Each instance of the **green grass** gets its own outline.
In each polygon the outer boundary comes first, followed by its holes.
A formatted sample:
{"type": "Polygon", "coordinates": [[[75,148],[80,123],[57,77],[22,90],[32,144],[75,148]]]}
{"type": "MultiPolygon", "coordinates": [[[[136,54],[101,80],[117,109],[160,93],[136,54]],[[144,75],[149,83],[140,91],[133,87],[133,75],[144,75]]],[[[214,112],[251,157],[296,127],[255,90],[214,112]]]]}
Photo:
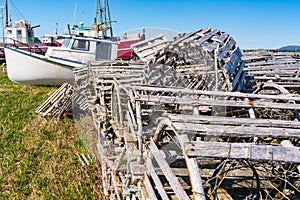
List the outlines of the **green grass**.
{"type": "Polygon", "coordinates": [[[98,174],[99,169],[99,165],[95,162],[89,166],[83,167],[75,154],[80,153],[88,154],[85,149],[76,132],[72,119],[64,119],[60,121],[54,120],[48,121],[35,114],[35,109],[56,89],[49,87],[25,86],[16,84],[10,81],[5,74],[0,74],[0,199],[101,199],[101,191],[98,174]]]}

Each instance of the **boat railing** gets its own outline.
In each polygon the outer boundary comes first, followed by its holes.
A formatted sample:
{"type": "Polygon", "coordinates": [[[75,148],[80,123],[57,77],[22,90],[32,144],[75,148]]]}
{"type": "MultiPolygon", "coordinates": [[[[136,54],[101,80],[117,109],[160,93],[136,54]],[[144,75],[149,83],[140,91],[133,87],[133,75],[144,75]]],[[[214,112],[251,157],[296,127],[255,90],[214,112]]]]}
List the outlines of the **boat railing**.
{"type": "Polygon", "coordinates": [[[10,44],[12,46],[18,48],[25,47],[27,52],[34,53],[44,53],[46,52],[45,48],[42,47],[50,46],[45,43],[45,46],[37,45],[42,43],[43,42],[36,43],[32,42],[34,43],[25,43],[17,39],[11,38],[5,38],[10,40],[13,42],[11,43],[6,43],[6,45],[10,44]],[[21,45],[23,46],[20,46],[21,45]]]}

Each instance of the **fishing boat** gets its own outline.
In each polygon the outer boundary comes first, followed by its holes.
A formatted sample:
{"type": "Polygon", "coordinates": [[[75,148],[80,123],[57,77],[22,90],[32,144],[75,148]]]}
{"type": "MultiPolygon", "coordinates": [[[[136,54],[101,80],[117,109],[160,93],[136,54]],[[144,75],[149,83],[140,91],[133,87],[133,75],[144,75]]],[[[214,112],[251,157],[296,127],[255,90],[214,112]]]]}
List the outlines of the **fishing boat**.
{"type": "Polygon", "coordinates": [[[97,4],[97,9],[96,16],[100,15],[100,23],[97,23],[97,16],[95,19],[93,26],[93,30],[88,30],[80,29],[79,35],[73,35],[71,34],[64,38],[61,43],[61,47],[49,47],[46,52],[45,56],[15,48],[7,46],[5,48],[7,71],[9,79],[17,83],[25,85],[60,85],[65,82],[73,84],[74,80],[73,69],[77,67],[81,67],[86,66],[89,61],[109,61],[117,59],[119,53],[119,58],[128,59],[131,57],[131,49],[128,47],[133,43],[138,42],[145,38],[143,31],[142,35],[138,34],[138,37],[129,37],[121,39],[113,36],[111,23],[109,11],[108,1],[106,0],[104,4],[105,9],[100,6],[100,0],[97,4]],[[106,18],[106,22],[102,20],[106,18]],[[87,32],[91,35],[86,35],[87,32]]]}
{"type": "Polygon", "coordinates": [[[35,38],[34,29],[41,26],[39,25],[32,26],[30,22],[26,20],[21,20],[15,21],[14,25],[9,19],[8,14],[9,16],[8,9],[8,2],[9,1],[5,0],[5,15],[6,17],[4,31],[4,37],[2,43],[0,43],[0,63],[4,63],[5,59],[4,46],[16,47],[23,50],[32,52],[43,55],[45,54],[49,46],[54,45],[56,44],[48,41],[46,42],[43,42],[36,37],[35,38]]]}
{"type": "Polygon", "coordinates": [[[6,46],[5,49],[7,69],[7,73],[10,80],[17,83],[25,85],[60,85],[66,82],[73,84],[74,82],[73,68],[85,66],[91,60],[95,60],[102,61],[113,60],[117,58],[117,43],[113,41],[105,39],[90,38],[73,36],[64,40],[61,47],[49,47],[45,55],[41,55],[22,50],[17,48],[6,46]]]}

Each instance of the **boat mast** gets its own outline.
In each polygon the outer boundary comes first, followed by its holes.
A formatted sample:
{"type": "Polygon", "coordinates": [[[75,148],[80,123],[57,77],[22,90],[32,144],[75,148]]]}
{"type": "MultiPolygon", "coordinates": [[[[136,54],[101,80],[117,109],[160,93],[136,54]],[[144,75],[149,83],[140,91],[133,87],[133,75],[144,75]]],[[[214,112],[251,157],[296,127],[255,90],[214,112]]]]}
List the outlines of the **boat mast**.
{"type": "Polygon", "coordinates": [[[108,18],[108,24],[110,28],[108,29],[110,29],[111,37],[113,36],[112,24],[110,11],[109,7],[108,0],[104,0],[106,1],[106,6],[108,18]]]}
{"type": "Polygon", "coordinates": [[[5,10],[6,18],[6,22],[5,27],[9,27],[8,16],[8,0],[5,0],[5,10]]]}
{"type": "Polygon", "coordinates": [[[101,31],[105,37],[106,36],[107,36],[106,32],[109,30],[110,31],[110,35],[112,38],[113,34],[112,27],[111,22],[112,24],[111,17],[109,7],[108,0],[104,0],[104,2],[103,7],[100,0],[97,0],[96,17],[96,22],[95,20],[96,24],[99,16],[99,24],[96,26],[98,26],[97,31],[101,31]]]}

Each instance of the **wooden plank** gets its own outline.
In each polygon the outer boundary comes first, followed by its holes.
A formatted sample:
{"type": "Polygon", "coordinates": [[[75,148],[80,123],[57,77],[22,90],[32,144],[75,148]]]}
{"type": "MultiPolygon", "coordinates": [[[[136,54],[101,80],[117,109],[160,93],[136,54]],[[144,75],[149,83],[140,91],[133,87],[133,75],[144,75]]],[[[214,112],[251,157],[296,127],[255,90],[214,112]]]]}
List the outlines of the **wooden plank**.
{"type": "Polygon", "coordinates": [[[164,87],[140,85],[133,85],[130,87],[134,90],[137,90],[153,92],[165,92],[173,94],[181,94],[202,95],[220,97],[235,97],[239,98],[258,99],[264,99],[288,101],[300,101],[300,95],[296,94],[292,94],[274,95],[269,95],[253,94],[237,92],[230,92],[214,91],[194,90],[189,89],[185,88],[172,88],[164,87]]]}
{"type": "Polygon", "coordinates": [[[172,125],[178,132],[182,133],[186,133],[204,135],[215,136],[219,137],[223,136],[230,137],[262,137],[283,138],[300,138],[300,130],[298,129],[275,128],[260,127],[248,126],[233,126],[225,125],[199,124],[183,123],[179,123],[173,122],[172,125]]]}
{"type": "MultiPolygon", "coordinates": [[[[200,170],[199,170],[196,158],[192,158],[188,157],[184,150],[183,153],[186,163],[189,172],[189,176],[191,183],[193,191],[193,195],[195,200],[205,200],[205,194],[204,189],[202,184],[202,180],[200,170]]],[[[179,135],[178,138],[180,142],[182,149],[184,148],[184,143],[189,141],[187,137],[187,135],[179,135]]]]}
{"type": "Polygon", "coordinates": [[[244,81],[240,79],[243,72],[244,64],[243,62],[242,62],[239,67],[237,72],[236,73],[232,82],[232,86],[233,90],[239,85],[236,84],[242,84],[242,81],[244,81]]]}
{"type": "Polygon", "coordinates": [[[249,71],[264,70],[275,70],[273,69],[282,70],[299,70],[300,68],[300,64],[289,64],[287,65],[279,65],[263,66],[252,66],[250,68],[247,64],[246,67],[244,69],[245,71],[249,71]]]}
{"type": "Polygon", "coordinates": [[[157,198],[153,188],[147,174],[144,174],[144,184],[146,188],[149,198],[150,199],[157,200],[157,198]]]}
{"type": "Polygon", "coordinates": [[[163,35],[159,35],[157,36],[144,41],[131,45],[131,47],[142,61],[149,61],[153,56],[155,54],[159,51],[164,47],[166,46],[167,42],[167,40],[165,36],[163,35]]]}
{"type": "Polygon", "coordinates": [[[277,70],[267,71],[263,70],[261,71],[257,70],[255,71],[250,71],[252,72],[248,71],[249,76],[250,75],[273,75],[288,76],[295,75],[299,74],[298,70],[277,70]]]}
{"type": "Polygon", "coordinates": [[[294,163],[300,163],[300,152],[297,148],[293,147],[288,147],[265,145],[260,145],[245,143],[236,143],[214,142],[190,141],[185,144],[185,149],[188,155],[192,157],[213,158],[218,158],[241,159],[247,159],[257,161],[272,161],[294,163]]]}
{"type": "Polygon", "coordinates": [[[247,73],[243,71],[240,77],[240,78],[239,82],[244,84],[239,84],[236,90],[234,91],[243,91],[241,90],[245,91],[245,87],[246,89],[245,85],[244,81],[245,83],[245,78],[247,74],[247,73]]]}
{"type": "Polygon", "coordinates": [[[146,163],[147,165],[147,169],[153,180],[156,186],[156,188],[162,199],[169,199],[167,194],[166,193],[166,192],[163,185],[162,184],[158,176],[155,171],[154,166],[153,168],[152,162],[149,156],[148,155],[146,163]]]}
{"type": "Polygon", "coordinates": [[[121,193],[122,187],[120,183],[119,181],[118,183],[118,178],[117,178],[115,173],[117,172],[113,171],[110,173],[112,177],[111,178],[111,179],[113,183],[115,193],[117,197],[117,200],[121,200],[122,199],[121,197],[121,193]]]}
{"type": "Polygon", "coordinates": [[[257,80],[275,81],[300,81],[300,77],[287,77],[273,76],[269,76],[264,75],[260,76],[254,76],[254,79],[257,80]]]}
{"type": "MultiPolygon", "coordinates": [[[[283,140],[280,144],[285,147],[294,147],[294,146],[291,142],[290,140],[283,140]]],[[[297,169],[300,174],[300,165],[299,166],[298,164],[297,169]]]]}
{"type": "Polygon", "coordinates": [[[147,46],[148,46],[148,43],[152,43],[156,40],[166,40],[165,35],[161,34],[158,35],[153,37],[146,40],[141,41],[137,43],[131,45],[131,48],[138,48],[144,45],[147,46]]]}
{"type": "Polygon", "coordinates": [[[216,116],[206,116],[200,115],[196,116],[192,115],[174,114],[168,114],[168,118],[173,122],[185,123],[204,124],[213,124],[217,125],[217,124],[237,126],[249,126],[262,127],[287,128],[296,129],[300,129],[300,122],[298,121],[275,120],[271,119],[261,119],[239,118],[228,117],[216,116]]]}
{"type": "Polygon", "coordinates": [[[241,62],[242,62],[241,56],[241,52],[239,48],[236,48],[232,53],[229,60],[225,62],[224,68],[225,67],[227,71],[228,76],[229,75],[230,75],[234,72],[236,68],[239,64],[241,62]]]}
{"type": "Polygon", "coordinates": [[[206,41],[211,38],[216,34],[220,32],[220,30],[216,29],[215,29],[210,32],[206,34],[202,37],[200,39],[196,39],[194,42],[198,45],[200,46],[206,41]]]}
{"type": "Polygon", "coordinates": [[[140,97],[136,97],[136,100],[148,102],[153,102],[163,104],[172,104],[202,106],[217,106],[234,107],[255,108],[261,108],[280,109],[284,109],[299,110],[300,108],[300,104],[282,103],[265,102],[259,101],[251,101],[247,100],[241,101],[227,100],[223,100],[211,98],[210,99],[206,98],[193,99],[191,98],[182,98],[166,96],[141,95],[138,96],[140,97]]]}
{"type": "Polygon", "coordinates": [[[189,39],[190,37],[191,39],[190,40],[194,40],[191,38],[193,37],[193,36],[198,37],[207,32],[210,31],[210,27],[209,29],[208,27],[204,29],[200,29],[193,32],[189,33],[183,37],[182,37],[177,40],[176,39],[173,43],[172,42],[170,46],[174,46],[179,44],[180,43],[185,41],[189,42],[189,39]],[[198,34],[199,33],[201,34],[198,34]],[[199,35],[196,35],[197,34],[199,35]]]}
{"type": "Polygon", "coordinates": [[[208,44],[204,43],[202,46],[202,48],[207,51],[210,52],[212,52],[218,48],[220,44],[216,42],[212,42],[214,43],[206,43],[208,44]]]}
{"type": "Polygon", "coordinates": [[[219,37],[213,38],[211,39],[218,42],[222,44],[223,42],[224,44],[224,41],[230,36],[226,33],[222,33],[219,37]]]}
{"type": "Polygon", "coordinates": [[[140,53],[147,50],[152,49],[153,51],[153,48],[157,50],[157,49],[161,49],[162,48],[167,44],[168,40],[166,38],[162,38],[159,40],[155,41],[151,41],[147,42],[150,43],[146,46],[140,48],[132,47],[133,48],[137,50],[136,54],[137,53],[140,53]]]}
{"type": "Polygon", "coordinates": [[[202,37],[206,35],[204,34],[206,34],[211,31],[211,28],[208,28],[208,27],[204,29],[201,29],[201,31],[196,33],[195,34],[190,36],[191,37],[186,38],[181,42],[185,43],[189,43],[195,41],[193,40],[197,40],[197,39],[202,37]]]}
{"type": "Polygon", "coordinates": [[[175,175],[172,171],[166,160],[163,158],[159,150],[153,141],[149,144],[150,150],[156,161],[161,168],[164,173],[165,176],[168,180],[170,184],[170,185],[177,196],[177,198],[182,199],[189,199],[189,197],[183,189],[179,181],[175,175]]]}
{"type": "Polygon", "coordinates": [[[235,40],[231,37],[229,37],[226,42],[224,46],[224,47],[219,50],[217,58],[218,57],[220,59],[224,59],[231,49],[232,49],[235,44],[236,46],[236,44],[235,40]]]}
{"type": "Polygon", "coordinates": [[[273,65],[292,64],[296,64],[297,62],[296,60],[292,60],[288,61],[280,60],[270,61],[270,60],[268,61],[263,61],[257,62],[247,63],[247,66],[251,67],[252,66],[264,66],[273,65]]]}

